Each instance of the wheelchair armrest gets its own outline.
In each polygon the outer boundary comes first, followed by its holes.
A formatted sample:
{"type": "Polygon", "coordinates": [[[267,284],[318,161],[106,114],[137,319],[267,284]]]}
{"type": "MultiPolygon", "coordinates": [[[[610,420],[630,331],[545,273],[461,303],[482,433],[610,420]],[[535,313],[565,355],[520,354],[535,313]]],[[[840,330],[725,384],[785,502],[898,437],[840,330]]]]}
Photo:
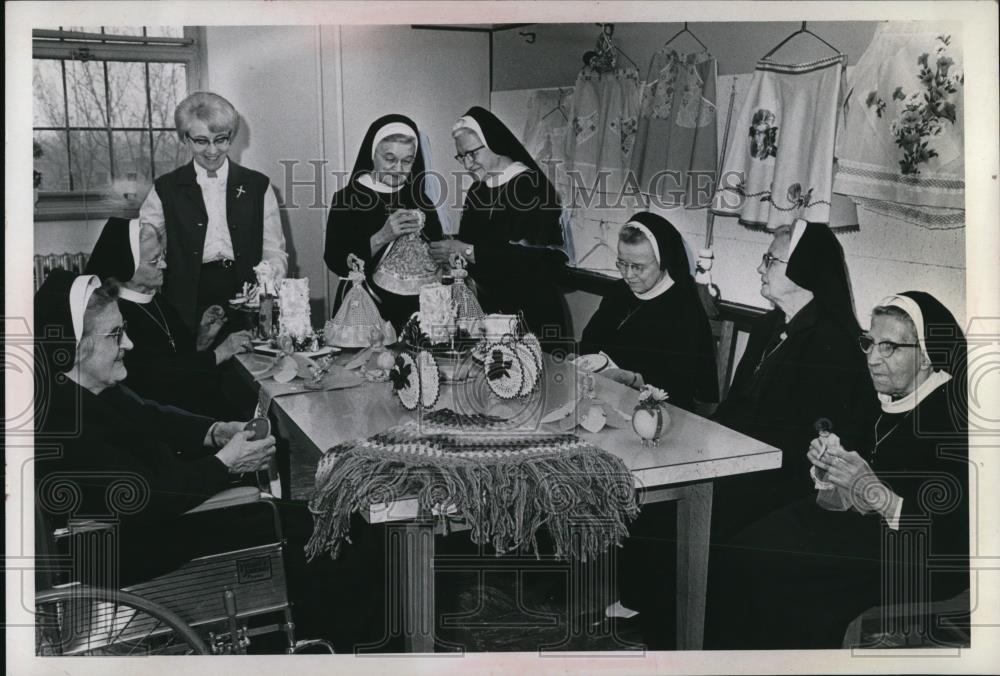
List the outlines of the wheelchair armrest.
{"type": "Polygon", "coordinates": [[[261,499],[261,492],[258,488],[250,486],[241,486],[228,489],[214,495],[199,505],[187,511],[186,514],[191,514],[218,509],[257,502],[261,499]]]}

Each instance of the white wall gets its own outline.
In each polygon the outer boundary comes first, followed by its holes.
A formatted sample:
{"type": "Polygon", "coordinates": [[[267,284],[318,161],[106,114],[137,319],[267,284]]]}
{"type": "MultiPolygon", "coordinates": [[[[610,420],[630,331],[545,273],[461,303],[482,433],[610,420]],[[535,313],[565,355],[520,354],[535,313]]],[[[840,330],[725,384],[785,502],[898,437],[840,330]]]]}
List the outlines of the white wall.
{"type": "MultiPolygon", "coordinates": [[[[871,308],[888,293],[917,289],[931,292],[953,311],[960,324],[965,322],[965,229],[949,230],[929,230],[859,209],[860,231],[839,235],[852,281],[856,308],[860,322],[865,327],[871,308]]],[[[720,288],[724,299],[763,308],[770,307],[759,294],[759,277],[755,270],[770,241],[769,234],[751,231],[740,225],[735,217],[715,217],[713,248],[715,259],[712,279],[720,288]]],[[[519,136],[523,131],[527,115],[527,101],[534,90],[494,91],[491,98],[492,109],[519,136]]],[[[668,209],[652,209],[669,219],[684,236],[690,249],[695,252],[704,246],[707,217],[706,210],[668,209]]],[[[592,294],[575,291],[568,298],[574,329],[578,336],[600,300],[592,294]]],[[[720,76],[717,90],[720,94],[720,147],[731,76],[720,76]]],[[[738,76],[745,86],[751,75],[738,76]]],[[[735,111],[739,108],[740,98],[736,99],[735,111]]],[[[621,222],[629,215],[623,211],[621,222]]],[[[572,87],[571,81],[562,86],[572,87]]]]}

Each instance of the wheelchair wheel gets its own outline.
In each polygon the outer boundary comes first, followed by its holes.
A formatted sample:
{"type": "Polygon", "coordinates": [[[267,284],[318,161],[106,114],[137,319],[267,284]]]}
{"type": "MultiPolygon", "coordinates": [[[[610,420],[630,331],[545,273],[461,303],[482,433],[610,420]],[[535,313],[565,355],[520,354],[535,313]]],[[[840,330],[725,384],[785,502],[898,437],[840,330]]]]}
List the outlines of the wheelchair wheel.
{"type": "Polygon", "coordinates": [[[87,655],[116,656],[210,654],[205,644],[192,628],[173,612],[153,602],[127,592],[76,585],[45,591],[36,595],[36,654],[41,656],[56,655],[87,655]]]}

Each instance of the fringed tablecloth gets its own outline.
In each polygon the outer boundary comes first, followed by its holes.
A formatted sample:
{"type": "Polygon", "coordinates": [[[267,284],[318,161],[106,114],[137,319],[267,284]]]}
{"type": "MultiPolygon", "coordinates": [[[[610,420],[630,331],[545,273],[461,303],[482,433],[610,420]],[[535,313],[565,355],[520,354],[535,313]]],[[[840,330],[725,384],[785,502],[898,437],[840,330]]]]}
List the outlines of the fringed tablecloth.
{"type": "Polygon", "coordinates": [[[427,414],[422,421],[395,426],[368,439],[343,443],[330,449],[320,461],[316,475],[316,490],[309,506],[315,521],[314,532],[305,550],[311,558],[327,550],[335,558],[348,531],[350,515],[380,503],[416,496],[423,512],[459,513],[470,526],[472,542],[492,545],[498,553],[529,550],[537,553],[537,530],[547,525],[558,557],[587,561],[599,555],[628,535],[627,523],[638,514],[632,475],[619,458],[579,439],[576,435],[504,430],[499,419],[481,415],[464,415],[445,409],[427,414]]]}

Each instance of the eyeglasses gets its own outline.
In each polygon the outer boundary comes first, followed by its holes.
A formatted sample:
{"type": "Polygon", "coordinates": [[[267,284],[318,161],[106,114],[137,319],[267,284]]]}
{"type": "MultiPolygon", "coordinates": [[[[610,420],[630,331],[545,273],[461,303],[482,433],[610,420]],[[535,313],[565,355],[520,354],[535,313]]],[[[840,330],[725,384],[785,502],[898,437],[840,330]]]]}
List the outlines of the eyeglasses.
{"type": "Polygon", "coordinates": [[[629,272],[631,272],[636,275],[640,274],[648,268],[650,267],[651,263],[642,264],[630,263],[619,259],[616,262],[616,266],[620,273],[624,276],[629,272]]]}
{"type": "Polygon", "coordinates": [[[481,150],[487,147],[485,145],[481,145],[478,147],[462,153],[460,153],[454,156],[459,163],[464,165],[468,159],[475,160],[476,153],[481,150]]]}
{"type": "Polygon", "coordinates": [[[770,268],[774,262],[788,263],[788,261],[776,257],[767,252],[762,255],[762,262],[765,268],[770,268]]]}
{"type": "Polygon", "coordinates": [[[904,344],[891,341],[883,341],[877,342],[869,335],[865,334],[858,337],[859,348],[866,354],[870,354],[877,346],[878,354],[884,358],[890,358],[897,348],[908,347],[915,348],[920,346],[916,343],[904,344]]]}
{"type": "Polygon", "coordinates": [[[186,134],[187,139],[197,148],[201,150],[207,149],[211,143],[218,147],[225,147],[229,145],[231,141],[232,135],[228,134],[220,135],[215,137],[211,140],[203,137],[193,137],[189,134],[186,134]]]}
{"type": "Polygon", "coordinates": [[[127,330],[127,321],[123,320],[122,324],[109,333],[103,334],[94,334],[103,337],[113,337],[120,348],[120,346],[127,330]]]}

